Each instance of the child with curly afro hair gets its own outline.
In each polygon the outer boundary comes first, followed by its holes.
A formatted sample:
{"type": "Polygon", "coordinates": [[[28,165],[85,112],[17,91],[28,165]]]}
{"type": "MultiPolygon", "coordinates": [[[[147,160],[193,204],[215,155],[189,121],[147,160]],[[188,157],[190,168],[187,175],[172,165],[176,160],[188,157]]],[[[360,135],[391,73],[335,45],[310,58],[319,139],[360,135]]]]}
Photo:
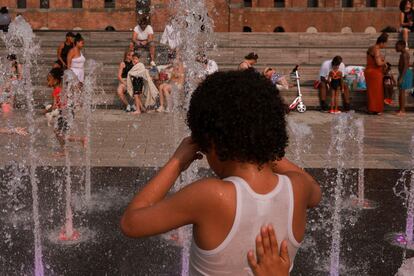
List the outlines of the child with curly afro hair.
{"type": "Polygon", "coordinates": [[[191,131],[191,136],[184,139],[170,159],[154,178],[135,196],[122,217],[121,227],[125,235],[132,237],[144,237],[163,233],[188,224],[193,225],[193,237],[190,252],[190,275],[245,275],[250,271],[247,255],[251,257],[257,233],[263,225],[272,224],[277,235],[277,243],[285,245],[288,250],[292,269],[294,257],[304,236],[306,221],[306,209],[318,205],[322,194],[318,184],[309,174],[284,158],[286,147],[288,143],[285,116],[285,106],[274,85],[260,74],[248,70],[246,71],[218,72],[206,78],[193,93],[186,121],[191,131]],[[209,165],[217,177],[202,178],[190,184],[176,193],[166,197],[172,186],[183,171],[194,161],[202,157],[201,153],[205,155],[209,165]]]}

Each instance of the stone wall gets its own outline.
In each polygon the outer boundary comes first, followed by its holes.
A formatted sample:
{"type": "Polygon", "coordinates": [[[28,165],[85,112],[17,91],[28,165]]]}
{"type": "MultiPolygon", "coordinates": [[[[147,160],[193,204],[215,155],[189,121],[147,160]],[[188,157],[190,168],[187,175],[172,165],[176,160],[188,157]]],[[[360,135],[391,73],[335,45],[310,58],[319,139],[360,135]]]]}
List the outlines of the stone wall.
{"type": "MultiPolygon", "coordinates": [[[[377,8],[365,8],[366,0],[354,0],[352,8],[341,8],[342,0],[318,0],[318,8],[307,8],[308,0],[285,0],[285,8],[274,8],[274,0],[251,0],[251,7],[244,7],[244,0],[207,0],[209,15],[214,19],[216,32],[242,32],[244,27],[248,27],[254,32],[273,32],[277,26],[288,32],[367,32],[379,31],[388,26],[398,27],[399,21],[399,12],[398,8],[399,0],[377,0],[377,8]]],[[[49,9],[40,9],[40,0],[26,0],[26,9],[17,9],[17,0],[2,0],[1,4],[9,7],[12,14],[21,13],[32,25],[34,29],[66,30],[71,29],[94,30],[103,30],[108,26],[112,26],[117,30],[130,30],[135,26],[137,17],[135,11],[135,0],[115,0],[115,8],[104,9],[104,0],[83,0],[83,9],[72,9],[72,0],[49,0],[49,9]]],[[[152,0],[150,4],[152,25],[156,31],[162,31],[169,16],[169,0],[152,0]]]]}

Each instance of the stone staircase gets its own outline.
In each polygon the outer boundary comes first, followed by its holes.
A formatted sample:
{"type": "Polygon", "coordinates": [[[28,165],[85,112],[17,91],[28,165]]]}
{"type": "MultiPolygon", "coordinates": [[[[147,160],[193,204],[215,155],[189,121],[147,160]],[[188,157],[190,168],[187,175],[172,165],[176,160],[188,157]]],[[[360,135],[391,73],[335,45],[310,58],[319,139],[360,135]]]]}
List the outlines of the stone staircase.
{"type": "MultiPolygon", "coordinates": [[[[318,107],[318,92],[312,86],[314,81],[318,76],[320,64],[325,60],[329,59],[336,55],[342,55],[345,65],[359,65],[364,66],[366,62],[366,49],[375,43],[377,35],[361,33],[346,34],[336,33],[318,33],[314,34],[302,33],[215,33],[217,47],[210,49],[208,55],[218,63],[220,70],[227,70],[236,69],[238,65],[246,54],[253,51],[259,55],[257,67],[260,71],[269,66],[275,67],[277,71],[287,75],[296,64],[300,64],[301,84],[305,104],[310,108],[318,107]]],[[[100,77],[100,84],[105,91],[105,98],[101,104],[109,106],[120,106],[116,94],[117,81],[116,76],[119,63],[122,59],[124,51],[127,47],[131,36],[131,32],[82,32],[85,42],[85,48],[83,52],[86,58],[93,59],[103,63],[104,69],[100,77]]],[[[35,82],[36,87],[35,100],[39,104],[46,101],[50,101],[50,90],[45,86],[47,73],[56,58],[56,50],[59,44],[64,40],[65,32],[38,31],[36,34],[41,42],[42,53],[38,62],[40,75],[35,82]]],[[[398,38],[396,34],[391,34],[388,46],[384,51],[387,60],[395,66],[398,61],[398,55],[393,48],[398,38]]],[[[352,92],[352,103],[354,107],[364,106],[366,99],[365,92],[352,92]]],[[[166,48],[158,44],[157,49],[158,64],[165,60],[166,48]]],[[[297,95],[297,88],[282,93],[288,103],[297,95]]],[[[0,41],[0,55],[4,56],[6,52],[4,46],[0,41]]],[[[413,97],[409,97],[408,106],[414,107],[413,97]]],[[[161,34],[156,34],[157,42],[161,34]]],[[[144,62],[148,55],[143,56],[144,62]]]]}

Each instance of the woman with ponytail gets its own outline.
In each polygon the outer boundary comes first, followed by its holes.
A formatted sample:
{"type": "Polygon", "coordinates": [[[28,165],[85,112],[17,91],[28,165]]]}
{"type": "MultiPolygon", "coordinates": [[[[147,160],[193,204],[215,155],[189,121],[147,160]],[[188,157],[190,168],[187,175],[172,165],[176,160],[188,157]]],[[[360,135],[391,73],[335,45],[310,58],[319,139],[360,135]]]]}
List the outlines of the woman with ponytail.
{"type": "Polygon", "coordinates": [[[80,83],[84,83],[84,66],[85,60],[86,60],[81,51],[83,49],[84,45],[84,40],[81,34],[77,33],[75,36],[74,43],[74,47],[69,51],[67,59],[67,65],[68,69],[72,70],[73,72],[77,77],[80,83]]]}

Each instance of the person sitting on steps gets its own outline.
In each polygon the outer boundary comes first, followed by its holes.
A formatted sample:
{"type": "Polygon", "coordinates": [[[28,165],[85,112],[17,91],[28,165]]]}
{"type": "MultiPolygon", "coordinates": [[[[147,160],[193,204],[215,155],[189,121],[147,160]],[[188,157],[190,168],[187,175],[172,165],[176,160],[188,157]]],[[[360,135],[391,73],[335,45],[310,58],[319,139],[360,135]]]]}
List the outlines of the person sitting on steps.
{"type": "Polygon", "coordinates": [[[156,66],[155,59],[155,51],[154,32],[152,27],[149,23],[148,15],[139,19],[136,27],[134,28],[132,40],[130,44],[130,50],[136,51],[141,48],[149,49],[150,55],[150,66],[156,66]]]}
{"type": "Polygon", "coordinates": [[[121,101],[125,106],[125,111],[127,112],[136,111],[136,109],[135,105],[130,105],[126,97],[127,83],[127,77],[128,73],[132,68],[134,65],[132,59],[134,52],[130,50],[127,50],[124,54],[124,58],[122,62],[120,63],[118,71],[118,78],[119,84],[117,89],[117,93],[121,101]]]}

